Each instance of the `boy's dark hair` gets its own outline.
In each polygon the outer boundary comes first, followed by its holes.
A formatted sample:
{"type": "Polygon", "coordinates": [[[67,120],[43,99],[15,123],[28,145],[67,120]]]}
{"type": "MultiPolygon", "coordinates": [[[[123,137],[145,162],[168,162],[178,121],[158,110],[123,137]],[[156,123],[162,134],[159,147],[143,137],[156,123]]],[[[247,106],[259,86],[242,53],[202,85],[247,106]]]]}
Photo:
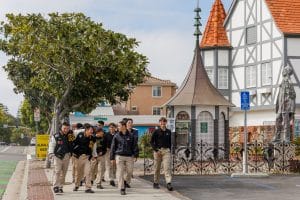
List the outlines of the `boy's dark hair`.
{"type": "Polygon", "coordinates": [[[112,126],[116,128],[117,127],[115,123],[111,122],[109,125],[109,127],[112,126]]]}
{"type": "Polygon", "coordinates": [[[83,128],[83,124],[79,123],[76,124],[76,129],[82,129],[83,128]]]}
{"type": "Polygon", "coordinates": [[[63,121],[62,126],[69,126],[71,125],[67,122],[64,122],[63,121]]]}
{"type": "Polygon", "coordinates": [[[87,123],[84,124],[84,129],[87,130],[91,128],[93,128],[93,126],[91,124],[87,123]]]}
{"type": "Polygon", "coordinates": [[[128,121],[123,120],[119,122],[122,126],[126,126],[127,122],[128,121]]]}
{"type": "Polygon", "coordinates": [[[127,123],[128,119],[129,118],[124,118],[121,120],[126,122],[124,123],[127,123]]]}
{"type": "Polygon", "coordinates": [[[104,126],[105,122],[104,124],[104,121],[100,120],[99,122],[98,120],[98,124],[100,124],[104,126]]]}
{"type": "Polygon", "coordinates": [[[164,121],[162,122],[167,122],[167,119],[165,117],[161,117],[159,120],[159,122],[164,121]]]}
{"type": "Polygon", "coordinates": [[[133,119],[131,118],[127,118],[127,122],[130,121],[133,123],[133,119]]]}

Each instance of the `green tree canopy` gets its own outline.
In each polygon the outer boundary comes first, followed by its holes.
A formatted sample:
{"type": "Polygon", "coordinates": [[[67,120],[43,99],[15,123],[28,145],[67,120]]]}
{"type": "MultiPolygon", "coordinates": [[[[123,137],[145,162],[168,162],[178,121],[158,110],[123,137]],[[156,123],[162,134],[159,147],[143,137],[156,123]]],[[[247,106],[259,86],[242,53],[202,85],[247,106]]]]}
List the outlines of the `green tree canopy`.
{"type": "Polygon", "coordinates": [[[134,50],[139,45],[135,39],[127,37],[120,33],[116,33],[110,30],[105,30],[100,23],[96,23],[89,18],[80,13],[66,13],[62,14],[52,13],[45,17],[40,14],[17,15],[11,14],[6,15],[7,21],[1,23],[1,31],[4,36],[0,41],[0,49],[6,53],[10,58],[4,69],[8,72],[8,76],[14,83],[16,92],[23,92],[27,97],[31,97],[34,93],[38,94],[35,98],[42,97],[53,102],[53,107],[52,111],[56,120],[53,124],[56,125],[70,112],[75,111],[88,112],[95,108],[98,103],[105,100],[113,104],[118,102],[127,100],[131,89],[126,86],[130,85],[134,86],[142,82],[144,77],[148,75],[146,67],[147,63],[147,58],[134,50]]]}

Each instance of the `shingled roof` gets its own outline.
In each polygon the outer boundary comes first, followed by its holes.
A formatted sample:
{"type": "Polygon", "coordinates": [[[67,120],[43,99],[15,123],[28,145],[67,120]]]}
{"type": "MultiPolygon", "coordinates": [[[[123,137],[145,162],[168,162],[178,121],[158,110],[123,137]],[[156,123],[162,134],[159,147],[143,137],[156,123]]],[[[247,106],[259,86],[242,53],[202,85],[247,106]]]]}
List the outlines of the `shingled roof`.
{"type": "Polygon", "coordinates": [[[281,31],[285,34],[289,34],[293,35],[296,34],[300,34],[300,0],[266,0],[267,5],[269,9],[270,10],[276,24],[281,31]]]}
{"type": "Polygon", "coordinates": [[[144,82],[138,85],[153,85],[168,86],[172,86],[177,87],[175,83],[174,83],[169,80],[164,80],[151,76],[146,77],[144,78],[144,82]]]}
{"type": "Polygon", "coordinates": [[[204,68],[199,45],[197,43],[192,64],[186,77],[181,86],[176,93],[165,105],[169,105],[173,106],[178,105],[207,105],[218,106],[216,105],[225,106],[234,106],[214,87],[210,81],[205,69],[204,68]]]}
{"type": "Polygon", "coordinates": [[[202,38],[201,45],[200,43],[201,48],[210,47],[229,47],[231,46],[228,39],[225,28],[224,28],[223,24],[226,17],[226,13],[223,5],[221,1],[222,0],[216,0],[214,3],[210,13],[204,33],[202,38]]]}

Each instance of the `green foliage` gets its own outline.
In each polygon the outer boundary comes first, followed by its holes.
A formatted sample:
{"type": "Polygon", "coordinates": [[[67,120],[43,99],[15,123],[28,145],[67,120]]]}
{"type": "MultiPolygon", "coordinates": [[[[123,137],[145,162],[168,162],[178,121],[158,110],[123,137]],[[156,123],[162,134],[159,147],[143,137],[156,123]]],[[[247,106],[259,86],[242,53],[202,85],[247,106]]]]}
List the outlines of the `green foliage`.
{"type": "Polygon", "coordinates": [[[139,157],[142,158],[153,158],[153,150],[150,143],[151,139],[151,135],[153,134],[150,133],[144,133],[144,135],[142,135],[139,139],[139,145],[140,153],[139,157]]]}
{"type": "Polygon", "coordinates": [[[4,112],[3,108],[0,107],[0,141],[10,142],[10,137],[12,133],[12,132],[11,128],[4,128],[4,125],[13,126],[17,125],[16,124],[16,119],[11,115],[5,112],[4,112]]]}
{"type": "MultiPolygon", "coordinates": [[[[29,127],[33,130],[35,130],[36,127],[34,119],[34,110],[33,106],[29,103],[29,100],[25,98],[25,99],[22,103],[20,110],[21,114],[21,122],[23,126],[29,127]]],[[[49,127],[49,123],[46,116],[45,112],[41,112],[41,121],[37,124],[39,124],[39,128],[40,132],[47,132],[47,131],[49,127]]]]}
{"type": "Polygon", "coordinates": [[[300,156],[300,137],[296,137],[293,142],[293,144],[297,145],[296,146],[295,151],[296,156],[300,156]]]}
{"type": "Polygon", "coordinates": [[[127,100],[130,92],[128,85],[134,86],[143,82],[144,77],[148,75],[146,67],[147,63],[147,58],[135,51],[138,43],[134,38],[128,38],[123,34],[104,29],[101,24],[93,21],[89,18],[80,13],[66,13],[62,14],[52,13],[46,18],[39,14],[18,15],[10,14],[6,15],[7,21],[3,22],[0,30],[3,34],[5,38],[0,39],[0,49],[6,53],[10,58],[4,69],[8,72],[8,76],[14,83],[16,92],[23,92],[33,107],[33,104],[29,98],[33,96],[38,105],[44,104],[47,108],[45,112],[51,119],[54,113],[57,120],[61,120],[70,112],[76,111],[89,112],[96,107],[99,102],[107,101],[113,104],[118,102],[127,100]]]}
{"type": "Polygon", "coordinates": [[[32,138],[33,137],[35,133],[30,130],[31,129],[23,128],[13,128],[12,131],[12,133],[10,137],[10,142],[19,143],[17,144],[24,145],[28,145],[30,142],[30,138],[32,138]]]}

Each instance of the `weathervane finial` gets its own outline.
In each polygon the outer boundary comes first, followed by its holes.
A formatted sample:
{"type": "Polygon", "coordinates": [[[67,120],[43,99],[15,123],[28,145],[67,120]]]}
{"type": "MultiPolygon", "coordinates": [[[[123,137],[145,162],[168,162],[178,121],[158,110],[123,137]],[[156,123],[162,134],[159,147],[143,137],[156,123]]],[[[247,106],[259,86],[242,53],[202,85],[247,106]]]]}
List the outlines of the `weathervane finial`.
{"type": "Polygon", "coordinates": [[[196,37],[197,45],[199,42],[199,36],[203,34],[201,33],[200,29],[200,25],[201,27],[202,25],[200,21],[201,18],[199,12],[200,14],[201,10],[199,6],[199,0],[197,0],[197,6],[194,10],[194,11],[196,14],[195,19],[194,17],[195,21],[194,25],[196,29],[195,30],[194,34],[196,37]]]}

